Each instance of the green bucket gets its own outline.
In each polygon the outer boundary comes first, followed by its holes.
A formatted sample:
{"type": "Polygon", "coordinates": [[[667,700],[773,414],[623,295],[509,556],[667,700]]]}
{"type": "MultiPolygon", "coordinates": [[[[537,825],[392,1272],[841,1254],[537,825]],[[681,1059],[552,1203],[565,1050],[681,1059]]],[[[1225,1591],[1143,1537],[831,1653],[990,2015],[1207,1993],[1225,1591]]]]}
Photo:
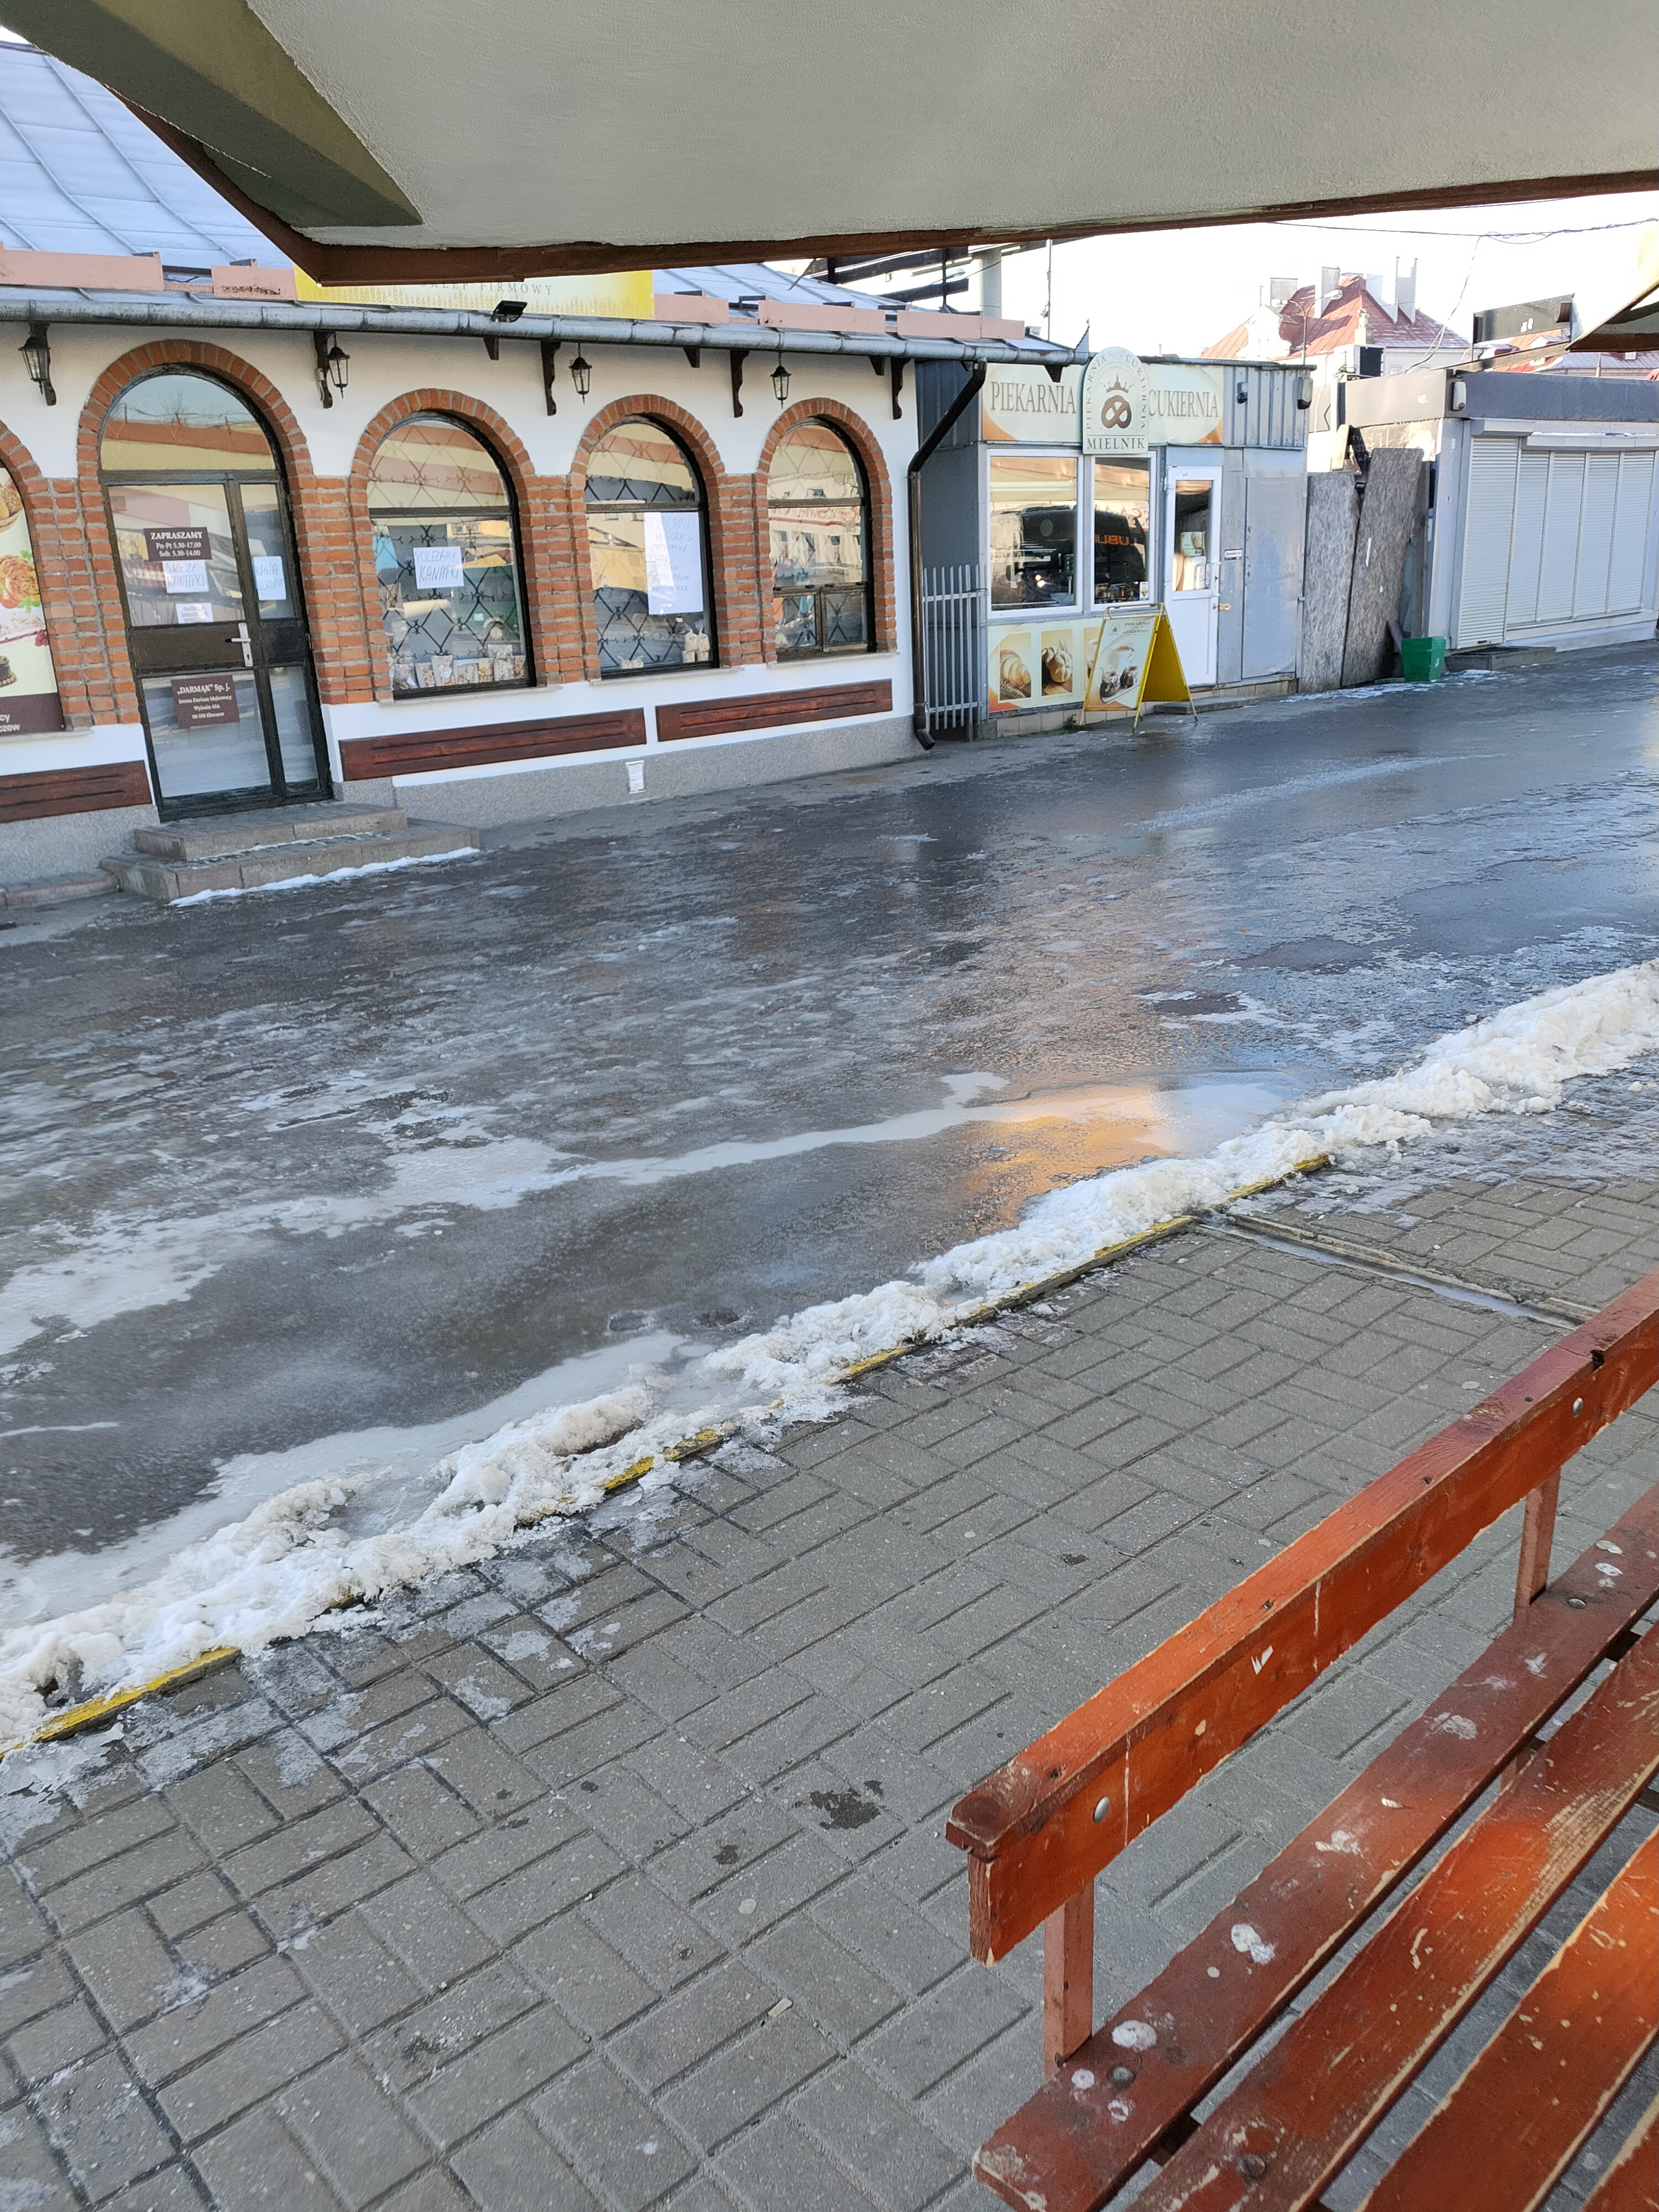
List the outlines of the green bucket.
{"type": "Polygon", "coordinates": [[[1438,680],[1444,675],[1447,640],[1444,636],[1426,635],[1404,638],[1401,647],[1403,678],[1409,682],[1431,682],[1438,680]]]}

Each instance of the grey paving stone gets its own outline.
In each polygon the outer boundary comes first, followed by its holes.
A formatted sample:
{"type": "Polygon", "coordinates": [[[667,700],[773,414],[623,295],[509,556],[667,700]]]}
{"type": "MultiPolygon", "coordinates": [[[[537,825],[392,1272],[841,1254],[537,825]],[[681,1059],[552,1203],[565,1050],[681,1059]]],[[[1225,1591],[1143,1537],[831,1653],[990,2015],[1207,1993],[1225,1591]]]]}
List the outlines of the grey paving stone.
{"type": "Polygon", "coordinates": [[[114,2054],[107,2052],[70,2068],[45,2084],[37,2094],[36,2108],[52,2142],[72,2172],[79,2173],[88,2198],[98,2203],[139,2176],[161,2167],[175,2155],[175,2147],[155,2122],[129,2074],[114,2054]]]}
{"type": "Polygon", "coordinates": [[[100,2202],[103,2212],[203,2212],[204,2198],[186,2167],[174,2164],[156,2173],[135,2180],[100,2202]]]}
{"type": "Polygon", "coordinates": [[[576,2171],[622,2212],[644,2212],[645,2207],[659,2203],[696,2167],[695,2156],[665,2124],[661,2116],[601,2059],[594,2058],[536,2099],[531,2107],[540,2127],[556,2141],[576,2171]]]}
{"type": "Polygon", "coordinates": [[[750,2033],[673,2084],[660,2098],[663,2109],[690,2139],[706,2149],[715,2148],[837,2059],[836,2049],[813,2022],[790,2006],[772,2010],[750,2033]]]}
{"type": "Polygon", "coordinates": [[[466,1900],[465,1911],[475,1923],[495,1945],[507,1945],[570,1904],[589,1898],[627,1869],[627,1862],[598,1835],[581,1831],[554,1852],[466,1900]]]}
{"type": "Polygon", "coordinates": [[[454,2156],[453,2167],[481,2212],[604,2212],[599,2201],[557,2154],[548,2138],[525,2113],[514,2112],[497,2121],[454,2156]]]}
{"type": "Polygon", "coordinates": [[[811,2206],[815,2212],[870,2212],[873,2200],[851,2181],[796,2122],[784,2115],[774,2115],[722,2151],[715,2167],[747,2212],[777,2212],[781,2205],[811,2206]]]}
{"type": "Polygon", "coordinates": [[[664,2000],[644,2018],[611,2040],[611,2051],[628,2075],[653,2094],[712,2054],[768,2013],[776,2002],[776,1993],[741,1963],[729,1960],[664,2000]]]}
{"type": "Polygon", "coordinates": [[[419,2003],[425,1992],[374,1935],[361,1912],[354,1911],[311,1933],[302,1951],[290,1951],[289,1958],[307,1986],[351,2035],[362,2036],[419,2003]]]}
{"type": "Polygon", "coordinates": [[[584,1915],[633,1966],[661,1990],[677,1988],[722,1955],[722,1948],[699,1923],[642,1874],[623,1876],[580,1908],[584,1915]]]}
{"type": "Polygon", "coordinates": [[[236,2039],[203,2063],[163,2085],[157,2092],[158,2102],[184,2142],[194,2142],[258,2102],[282,2091],[301,2074],[338,2049],[341,2037],[319,2007],[308,2000],[236,2039]]]}
{"type": "Polygon", "coordinates": [[[57,1887],[41,1884],[41,1893],[59,1929],[68,1936],[201,1869],[206,1856],[201,1845],[185,1830],[171,1828],[107,1860],[57,1887]]]}
{"type": "Polygon", "coordinates": [[[591,2037],[605,2037],[654,2002],[659,1990],[640,1973],[578,1913],[568,1911],[540,1926],[515,1947],[512,1956],[521,1972],[550,1996],[580,2029],[591,2037]]]}
{"type": "Polygon", "coordinates": [[[6,2042],[6,2053],[21,2081],[30,2086],[40,2083],[101,2048],[106,2041],[106,2032],[89,2005],[78,1996],[17,2028],[6,2042]]]}
{"type": "Polygon", "coordinates": [[[793,2102],[793,2113],[879,2203],[896,2212],[915,2212],[943,2193],[959,2172],[960,2161],[907,2107],[881,2089],[867,2072],[855,2063],[843,2063],[811,2083],[793,2102]]]}
{"type": "Polygon", "coordinates": [[[153,2083],[164,2082],[306,1998],[306,1987],[287,1959],[274,1957],[260,1961],[213,1990],[199,1984],[194,1990],[182,1976],[167,2008],[151,2025],[137,2029],[128,2039],[127,2048],[143,2078],[153,2083]]]}
{"type": "Polygon", "coordinates": [[[597,1777],[583,1778],[574,1785],[574,1801],[580,1806],[581,1818],[622,1854],[642,1862],[689,1833],[691,1824],[653,1791],[626,1762],[619,1761],[600,1771],[597,1777]]]}
{"type": "Polygon", "coordinates": [[[491,1943],[456,1910],[450,1898],[426,1875],[414,1875],[370,1899],[362,1909],[363,1918],[405,1969],[428,1991],[460,1978],[493,1956],[491,1943]]]}
{"type": "Polygon", "coordinates": [[[416,2171],[425,2163],[426,2148],[359,2060],[343,2053],[276,2098],[276,2109],[353,2212],[416,2171]]]}
{"type": "Polygon", "coordinates": [[[909,2007],[902,2015],[877,2030],[861,2047],[861,2055],[902,2093],[913,2098],[920,2097],[1023,2015],[1025,2005],[1011,1992],[1005,1979],[973,1964],[909,2007]]]}
{"type": "Polygon", "coordinates": [[[479,1831],[480,1817],[447,1784],[439,1769],[417,1762],[398,1770],[369,1784],[362,1792],[364,1802],[402,1846],[417,1858],[428,1863],[479,1831]]]}
{"type": "Polygon", "coordinates": [[[812,1901],[811,1915],[830,1936],[913,1998],[943,1979],[966,1955],[966,1929],[960,1943],[952,1943],[884,1885],[863,1874],[853,1874],[812,1901]]]}
{"type": "Polygon", "coordinates": [[[32,1963],[9,1970],[0,1983],[0,2036],[7,2036],[25,2023],[59,2007],[73,2003],[80,1994],[64,1951],[50,1949],[32,1963]]]}
{"type": "Polygon", "coordinates": [[[274,2108],[265,2107],[240,2120],[198,2149],[194,2160],[210,2191],[216,2212],[285,2212],[288,2207],[302,2208],[302,2212],[332,2212],[342,2203],[301,2145],[283,2126],[274,2108]]]}

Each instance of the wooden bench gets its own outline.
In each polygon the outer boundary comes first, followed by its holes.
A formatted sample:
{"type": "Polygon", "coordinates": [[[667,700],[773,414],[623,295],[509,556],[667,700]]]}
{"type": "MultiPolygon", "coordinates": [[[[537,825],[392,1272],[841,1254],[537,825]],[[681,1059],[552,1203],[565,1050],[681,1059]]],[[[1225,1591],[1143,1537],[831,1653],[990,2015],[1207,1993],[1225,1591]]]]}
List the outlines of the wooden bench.
{"type": "MultiPolygon", "coordinates": [[[[1162,2166],[1136,2197],[1136,2212],[1283,2212],[1313,2205],[1638,1800],[1652,1808],[1659,1752],[1659,1628],[1638,1629],[1659,1593],[1659,1485],[1552,1583],[1549,1558],[1561,1466],[1659,1381],[1659,1273],[1656,1272],[1494,1391],[1066,1717],[956,1805],[946,1834],[969,1854],[970,1944],[988,1965],[1042,1928],[1044,2084],[975,2155],[977,2179],[1025,2212],[1095,2212],[1150,2160],[1162,2166]],[[1525,1500],[1513,1625],[1129,2003],[1096,2028],[1092,1990],[1096,1875],[1500,1516],[1525,1500]],[[1495,1782],[1500,1785],[1442,1856],[1279,2034],[1275,2024],[1495,1782]],[[1547,1737],[1545,1728],[1607,1662],[1612,1668],[1547,1737]],[[1194,2109],[1247,2064],[1201,2122],[1194,2109]]],[[[1639,1844],[1593,1910],[1365,2200],[1364,2212],[1509,2212],[1541,2203],[1659,2031],[1659,1833],[1639,1844]]],[[[1595,2189],[1595,2212],[1659,2204],[1659,2106],[1595,2189]]]]}

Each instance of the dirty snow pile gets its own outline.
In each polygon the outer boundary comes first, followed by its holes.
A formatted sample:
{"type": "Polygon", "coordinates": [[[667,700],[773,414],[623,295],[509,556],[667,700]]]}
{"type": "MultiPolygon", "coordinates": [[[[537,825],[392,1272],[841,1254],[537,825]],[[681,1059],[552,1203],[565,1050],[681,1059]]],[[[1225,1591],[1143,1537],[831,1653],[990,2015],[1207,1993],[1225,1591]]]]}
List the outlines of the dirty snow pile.
{"type": "Polygon", "coordinates": [[[948,1334],[990,1299],[1085,1263],[1104,1249],[1180,1214],[1203,1210],[1315,1158],[1412,1142],[1436,1126],[1489,1114],[1547,1113],[1574,1079],[1610,1073],[1659,1048],[1659,961],[1542,993],[1439,1040],[1401,1073],[1310,1098],[1198,1159],[1163,1160],[1109,1172],[1038,1198],[1017,1227],[964,1243],[867,1293],[808,1309],[702,1360],[690,1378],[707,1401],[696,1413],[668,1409],[645,1384],[550,1409],[461,1448],[434,1470],[443,1487],[406,1526],[352,1535],[341,1521],[367,1476],[302,1482],[179,1553],[155,1580],[82,1612],[15,1629],[0,1638],[0,1747],[26,1735],[46,1716],[46,1695],[86,1697],[154,1677],[224,1644],[251,1650],[302,1632],[347,1601],[367,1601],[491,1556],[548,1516],[588,1510],[631,1465],[654,1458],[646,1486],[671,1480],[670,1445],[710,1423],[758,1430],[834,1412],[836,1382],[858,1361],[906,1341],[948,1334]]]}

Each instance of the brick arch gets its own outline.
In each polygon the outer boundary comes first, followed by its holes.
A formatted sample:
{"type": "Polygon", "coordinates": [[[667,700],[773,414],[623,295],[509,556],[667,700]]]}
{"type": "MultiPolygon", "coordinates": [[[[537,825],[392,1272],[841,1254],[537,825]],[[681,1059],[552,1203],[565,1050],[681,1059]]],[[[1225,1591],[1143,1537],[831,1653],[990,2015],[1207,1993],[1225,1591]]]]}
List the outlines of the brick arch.
{"type": "Polygon", "coordinates": [[[592,416],[578,447],[567,480],[572,542],[583,614],[582,634],[585,671],[590,681],[599,678],[598,640],[589,617],[592,590],[584,519],[588,458],[600,437],[629,418],[645,416],[672,432],[688,449],[702,480],[708,520],[718,654],[721,665],[732,668],[761,658],[757,613],[753,492],[750,480],[727,473],[717,447],[701,422],[686,410],[660,395],[640,393],[610,403],[592,416]]]}
{"type": "Polygon", "coordinates": [[[21,438],[0,422],[0,465],[9,472],[21,496],[41,593],[42,615],[52,649],[62,708],[68,727],[84,727],[117,711],[109,665],[102,648],[96,619],[82,619],[92,583],[82,553],[82,521],[78,489],[73,483],[56,483],[46,477],[21,438]]]}
{"type": "Polygon", "coordinates": [[[869,497],[873,574],[874,651],[893,651],[897,644],[893,565],[893,507],[890,481],[882,448],[865,420],[842,403],[827,397],[805,399],[782,410],[763,443],[755,474],[755,528],[757,548],[763,550],[757,564],[758,611],[767,661],[776,660],[766,615],[768,563],[763,554],[769,541],[767,518],[767,483],[772,460],[783,435],[805,422],[820,419],[839,430],[854,449],[863,469],[869,497]]]}
{"type": "Polygon", "coordinates": [[[198,370],[229,385],[258,413],[276,447],[289,493],[297,556],[320,696],[326,703],[364,696],[369,665],[362,599],[342,488],[315,473],[307,440],[293,410],[277,386],[247,361],[221,345],[193,339],[164,337],[132,349],[106,366],[94,385],[81,416],[77,441],[78,473],[88,555],[118,694],[129,714],[137,714],[137,691],[130,665],[112,545],[105,517],[98,456],[108,410],[125,388],[150,372],[168,369],[198,370]]]}
{"type": "Polygon", "coordinates": [[[392,430],[416,415],[445,415],[480,438],[507,477],[518,511],[522,591],[533,667],[538,682],[580,679],[581,670],[580,641],[573,625],[575,598],[566,547],[569,537],[561,479],[539,477],[520,438],[504,417],[483,401],[449,388],[422,387],[399,395],[381,409],[362,430],[347,484],[361,603],[373,660],[374,696],[387,701],[392,695],[380,619],[380,590],[373,557],[373,522],[368,503],[369,473],[374,453],[392,430]]]}

